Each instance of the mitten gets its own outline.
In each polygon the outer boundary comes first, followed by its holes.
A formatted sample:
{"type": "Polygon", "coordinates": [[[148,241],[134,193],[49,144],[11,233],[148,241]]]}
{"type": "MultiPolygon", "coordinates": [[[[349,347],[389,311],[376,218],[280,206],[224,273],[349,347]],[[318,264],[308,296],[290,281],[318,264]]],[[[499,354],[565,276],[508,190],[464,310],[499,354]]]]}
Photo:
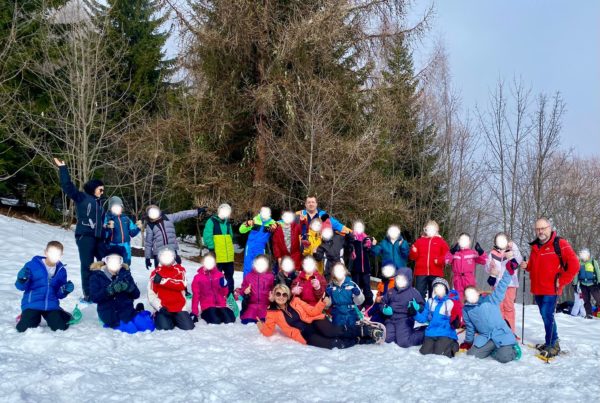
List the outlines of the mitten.
{"type": "Polygon", "coordinates": [[[475,245],[475,249],[479,256],[483,255],[484,254],[484,250],[483,249],[480,245],[478,241],[475,245]]]}
{"type": "Polygon", "coordinates": [[[492,287],[496,286],[495,285],[497,280],[496,277],[490,276],[489,276],[487,280],[487,283],[492,287]]]}
{"type": "Polygon", "coordinates": [[[387,316],[391,316],[393,314],[393,310],[390,306],[386,306],[382,309],[382,313],[387,316]]]}

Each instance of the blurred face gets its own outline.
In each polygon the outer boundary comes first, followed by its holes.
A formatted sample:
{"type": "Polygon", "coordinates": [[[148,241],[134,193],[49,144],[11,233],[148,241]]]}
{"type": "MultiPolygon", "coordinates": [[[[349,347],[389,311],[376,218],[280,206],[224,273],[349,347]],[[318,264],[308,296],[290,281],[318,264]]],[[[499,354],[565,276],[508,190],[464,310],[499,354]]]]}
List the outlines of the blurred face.
{"type": "Polygon", "coordinates": [[[123,207],[120,205],[113,205],[110,209],[111,213],[117,216],[121,215],[123,210],[123,207]]]}
{"type": "Polygon", "coordinates": [[[260,257],[254,260],[254,268],[256,272],[260,274],[264,273],[268,270],[269,266],[269,263],[267,259],[263,257],[260,257]]]}
{"type": "Polygon", "coordinates": [[[282,221],[287,225],[289,225],[293,223],[295,219],[295,215],[293,212],[287,211],[282,214],[282,221]]]}
{"type": "Polygon", "coordinates": [[[302,265],[303,269],[303,270],[306,274],[311,275],[315,272],[316,268],[316,261],[312,258],[305,258],[302,265]]]}
{"type": "Polygon", "coordinates": [[[268,207],[262,207],[260,211],[260,216],[263,221],[267,221],[271,219],[271,209],[268,207]]]}
{"type": "Polygon", "coordinates": [[[295,265],[293,259],[286,257],[287,258],[283,258],[281,264],[281,269],[286,273],[290,273],[294,271],[295,269],[295,265]]]}
{"type": "Polygon", "coordinates": [[[393,241],[399,239],[400,235],[400,228],[397,226],[393,225],[389,227],[387,231],[387,236],[393,241]]]}
{"type": "Polygon", "coordinates": [[[106,266],[109,272],[113,274],[116,274],[121,268],[123,261],[122,256],[113,254],[106,257],[105,260],[106,266]]]}
{"type": "Polygon", "coordinates": [[[437,225],[431,224],[427,224],[429,225],[425,226],[424,231],[427,237],[433,237],[437,235],[438,233],[438,229],[437,225]]]}
{"type": "Polygon", "coordinates": [[[327,227],[327,228],[322,229],[321,234],[322,238],[327,241],[333,238],[333,231],[331,228],[327,227]]]}
{"type": "Polygon", "coordinates": [[[407,288],[408,286],[408,280],[406,276],[402,275],[398,275],[395,279],[395,286],[399,289],[401,290],[407,288]]]}
{"type": "Polygon", "coordinates": [[[149,219],[152,220],[156,220],[160,217],[161,213],[160,209],[156,207],[153,207],[149,209],[147,214],[149,219]]]}
{"type": "Polygon", "coordinates": [[[473,304],[477,304],[479,300],[480,296],[480,294],[475,288],[471,287],[470,287],[465,290],[464,295],[465,293],[465,299],[468,303],[473,304]]]}
{"type": "Polygon", "coordinates": [[[441,298],[442,296],[443,298],[446,294],[446,287],[442,284],[436,284],[436,285],[433,289],[433,294],[441,298]]]}
{"type": "Polygon", "coordinates": [[[231,215],[231,208],[227,206],[223,206],[219,208],[217,213],[218,217],[222,220],[228,219],[231,215]]]}
{"type": "Polygon", "coordinates": [[[341,281],[345,279],[346,275],[346,269],[344,265],[340,264],[336,264],[333,268],[332,273],[335,279],[339,281],[341,281]]]}
{"type": "Polygon", "coordinates": [[[393,277],[396,271],[395,267],[392,265],[385,265],[382,269],[382,275],[387,278],[389,278],[393,277]]]}
{"type": "Polygon", "coordinates": [[[586,262],[590,260],[591,256],[590,251],[586,249],[583,250],[579,252],[579,257],[582,261],[586,262]]]}
{"type": "Polygon", "coordinates": [[[215,268],[216,266],[216,261],[214,257],[209,255],[207,256],[205,256],[203,260],[203,267],[208,270],[211,270],[215,268]]]}
{"type": "Polygon", "coordinates": [[[63,253],[61,249],[57,248],[58,247],[51,246],[45,250],[46,263],[51,266],[53,266],[60,261],[61,258],[63,253]]]}
{"type": "Polygon", "coordinates": [[[103,185],[99,187],[97,187],[94,192],[95,197],[99,198],[103,195],[105,190],[103,185]]]}
{"type": "Polygon", "coordinates": [[[461,235],[458,240],[459,247],[462,249],[466,249],[470,248],[471,244],[471,240],[469,236],[465,235],[461,235]]]}
{"type": "Polygon", "coordinates": [[[315,197],[308,197],[305,202],[305,207],[307,211],[308,212],[312,214],[312,213],[316,212],[317,208],[317,201],[315,197]]]}
{"type": "Polygon", "coordinates": [[[322,227],[322,223],[319,221],[312,221],[310,225],[310,229],[315,232],[320,232],[322,227]]]}
{"type": "Polygon", "coordinates": [[[508,247],[508,239],[505,235],[501,234],[495,237],[495,245],[501,250],[506,250],[508,247]]]}
{"type": "Polygon", "coordinates": [[[168,266],[172,264],[175,260],[175,254],[172,250],[166,249],[161,251],[160,250],[158,257],[160,264],[164,266],[168,266]]]}
{"type": "Polygon", "coordinates": [[[353,224],[353,232],[358,235],[363,234],[365,230],[365,227],[363,222],[358,221],[353,224]]]}
{"type": "Polygon", "coordinates": [[[550,224],[547,220],[541,219],[536,222],[535,227],[535,232],[538,239],[543,243],[547,242],[550,238],[551,237],[552,229],[550,224]]]}

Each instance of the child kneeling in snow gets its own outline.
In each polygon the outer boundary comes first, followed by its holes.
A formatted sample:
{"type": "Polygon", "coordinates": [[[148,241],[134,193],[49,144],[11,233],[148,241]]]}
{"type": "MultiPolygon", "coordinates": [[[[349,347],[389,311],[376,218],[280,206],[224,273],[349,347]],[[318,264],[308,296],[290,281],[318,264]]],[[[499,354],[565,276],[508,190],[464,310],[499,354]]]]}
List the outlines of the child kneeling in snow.
{"type": "Polygon", "coordinates": [[[201,311],[200,317],[209,324],[214,324],[231,323],[235,322],[235,316],[232,310],[228,308],[226,299],[229,292],[227,282],[222,272],[216,269],[216,260],[214,254],[210,253],[203,257],[202,265],[198,270],[192,282],[192,291],[193,295],[192,300],[191,316],[194,323],[198,322],[199,307],[201,311]]]}
{"type": "Polygon", "coordinates": [[[389,318],[385,321],[386,331],[386,342],[390,343],[394,342],[399,346],[405,348],[422,344],[424,339],[424,326],[414,329],[416,311],[413,305],[413,301],[419,305],[423,305],[424,301],[421,295],[416,289],[411,286],[412,282],[412,272],[410,268],[402,267],[397,272],[394,282],[394,288],[387,291],[381,302],[383,307],[382,311],[385,316],[389,318]]]}
{"type": "Polygon", "coordinates": [[[29,328],[38,327],[43,316],[52,331],[68,329],[71,315],[60,308],[59,300],[64,298],[74,290],[73,282],[67,280],[66,268],[60,261],[63,251],[63,245],[57,241],[52,241],[47,244],[45,251],[45,256],[34,256],[18,273],[15,285],[17,289],[24,292],[21,303],[22,312],[16,327],[17,331],[23,332],[29,328]]]}
{"type": "Polygon", "coordinates": [[[484,358],[491,356],[502,364],[516,359],[519,354],[515,336],[502,315],[500,307],[518,264],[514,258],[506,265],[506,269],[491,295],[482,298],[474,286],[465,288],[465,305],[463,309],[463,316],[466,326],[466,333],[465,342],[460,345],[461,349],[468,349],[468,355],[472,355],[478,358],[484,358]]]}
{"type": "Polygon", "coordinates": [[[190,316],[189,312],[185,311],[186,299],[186,277],[185,268],[176,262],[176,254],[170,247],[163,247],[158,252],[158,257],[159,265],[152,271],[148,285],[148,296],[150,304],[156,311],[154,318],[156,329],[161,330],[170,330],[177,327],[183,330],[190,330],[194,328],[194,324],[190,316]]]}
{"type": "Polygon", "coordinates": [[[269,292],[272,288],[275,281],[273,273],[269,270],[270,266],[269,260],[266,255],[258,255],[254,260],[252,266],[252,271],[247,274],[244,278],[241,286],[238,290],[238,295],[243,298],[240,316],[242,324],[256,323],[257,319],[264,320],[269,302],[269,292]]]}
{"type": "Polygon", "coordinates": [[[267,312],[265,322],[259,321],[257,325],[261,333],[268,337],[274,334],[275,328],[279,327],[284,335],[302,344],[306,344],[317,347],[330,349],[337,348],[341,349],[351,347],[357,344],[368,344],[381,342],[385,336],[384,330],[377,325],[367,324],[344,326],[336,326],[326,319],[322,309],[330,302],[328,296],[313,306],[296,297],[290,298],[290,290],[286,285],[278,284],[273,289],[269,296],[272,301],[267,312]]]}
{"type": "Polygon", "coordinates": [[[424,306],[413,300],[410,304],[417,312],[415,319],[421,323],[428,323],[425,333],[423,344],[420,350],[421,354],[429,354],[444,355],[450,358],[454,357],[459,348],[457,335],[455,329],[460,326],[461,319],[459,313],[456,308],[458,306],[458,294],[455,301],[448,296],[449,288],[448,282],[439,276],[432,281],[433,297],[428,299],[424,306]]]}
{"type": "Polygon", "coordinates": [[[363,303],[365,298],[359,286],[351,280],[346,268],[343,263],[336,263],[332,269],[332,279],[326,290],[326,294],[330,299],[331,303],[330,310],[332,317],[332,324],[340,326],[350,326],[355,324],[359,319],[357,306],[363,303]]]}
{"type": "Polygon", "coordinates": [[[101,262],[94,262],[91,267],[90,284],[90,300],[97,304],[98,315],[104,326],[131,334],[148,330],[153,331],[155,327],[150,312],[140,309],[140,313],[135,309],[132,302],[140,296],[140,292],[132,277],[129,267],[123,260],[123,256],[116,254],[107,255],[101,262]]]}

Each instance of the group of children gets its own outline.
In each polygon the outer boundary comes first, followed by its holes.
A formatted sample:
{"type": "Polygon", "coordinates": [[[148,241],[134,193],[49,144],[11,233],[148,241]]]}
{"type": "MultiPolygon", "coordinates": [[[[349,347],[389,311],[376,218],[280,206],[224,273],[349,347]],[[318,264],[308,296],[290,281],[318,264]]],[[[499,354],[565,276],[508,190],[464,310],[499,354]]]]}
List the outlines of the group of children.
{"type": "MultiPolygon", "coordinates": [[[[89,284],[90,300],[97,304],[98,315],[104,326],[129,333],[148,330],[193,329],[199,318],[210,324],[235,323],[236,315],[228,297],[241,301],[240,321],[244,324],[256,323],[264,334],[273,333],[270,329],[281,321],[279,314],[269,315],[270,310],[285,310],[283,318],[292,329],[301,329],[305,340],[321,340],[314,345],[335,347],[353,345],[366,338],[379,341],[382,336],[377,330],[354,327],[366,316],[372,322],[385,324],[386,341],[402,347],[420,346],[421,353],[454,356],[461,348],[469,350],[468,354],[481,358],[491,356],[501,362],[511,361],[519,355],[516,341],[514,303],[519,282],[515,271],[523,259],[517,247],[504,232],[496,235],[493,249],[488,254],[466,234],[461,234],[451,249],[439,234],[439,226],[433,221],[426,223],[421,236],[411,246],[402,236],[398,226],[391,225],[381,243],[366,234],[364,222],[356,221],[351,230],[333,231],[334,220],[325,214],[308,220],[301,214],[285,211],[278,222],[272,219],[270,209],[264,206],[253,219],[241,224],[240,233],[249,233],[244,255],[244,275],[241,287],[235,288],[233,276],[234,247],[229,204],[220,205],[215,216],[208,218],[203,234],[204,245],[209,249],[191,283],[191,313],[186,310],[188,290],[185,268],[181,265],[174,226],[176,222],[205,213],[205,208],[164,215],[158,206],[148,206],[145,239],[146,268],[154,267],[150,274],[147,292],[153,315],[140,303],[133,305],[141,294],[130,272],[131,254],[130,240],[143,228],[141,222],[135,223],[123,214],[123,203],[114,196],[110,201],[103,228],[107,251],[103,259],[91,265],[89,284]],[[476,288],[475,271],[477,264],[485,266],[493,293],[483,297],[476,288]],[[322,324],[319,312],[318,326],[302,320],[299,310],[305,313],[322,306],[334,327],[322,324]],[[381,257],[383,265],[375,299],[371,289],[371,257],[381,257]],[[453,288],[444,278],[444,268],[448,264],[452,267],[453,288]],[[332,334],[342,334],[353,342],[335,343],[332,334]],[[457,331],[466,328],[465,341],[459,347],[457,331]],[[283,303],[276,303],[275,289],[288,297],[283,303]],[[265,254],[272,236],[272,256],[265,254]],[[407,267],[408,259],[415,262],[414,271],[407,267]],[[426,326],[415,327],[417,322],[426,326]]],[[[73,283],[67,280],[66,271],[60,260],[64,248],[54,240],[47,245],[44,256],[36,256],[18,272],[16,287],[23,292],[22,313],[16,328],[20,331],[37,326],[43,316],[52,330],[65,330],[69,325],[70,315],[60,308],[59,301],[73,291],[73,283]]],[[[590,308],[589,295],[597,296],[600,273],[597,263],[584,251],[580,254],[582,268],[575,285],[587,294],[586,311],[590,308]]]]}

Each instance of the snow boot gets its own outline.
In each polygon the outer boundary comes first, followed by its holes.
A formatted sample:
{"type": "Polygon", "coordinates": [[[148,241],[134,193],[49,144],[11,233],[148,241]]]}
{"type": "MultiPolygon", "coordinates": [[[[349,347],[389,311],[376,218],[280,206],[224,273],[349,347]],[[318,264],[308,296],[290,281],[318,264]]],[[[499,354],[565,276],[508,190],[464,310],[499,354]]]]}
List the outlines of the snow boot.
{"type": "Polygon", "coordinates": [[[385,326],[379,323],[366,321],[361,321],[359,325],[361,337],[365,338],[369,338],[373,340],[375,344],[380,344],[384,342],[386,335],[385,326]]]}
{"type": "Polygon", "coordinates": [[[554,346],[546,346],[540,353],[541,356],[547,359],[549,359],[555,357],[560,354],[561,349],[560,348],[558,341],[557,341],[554,346]]]}

